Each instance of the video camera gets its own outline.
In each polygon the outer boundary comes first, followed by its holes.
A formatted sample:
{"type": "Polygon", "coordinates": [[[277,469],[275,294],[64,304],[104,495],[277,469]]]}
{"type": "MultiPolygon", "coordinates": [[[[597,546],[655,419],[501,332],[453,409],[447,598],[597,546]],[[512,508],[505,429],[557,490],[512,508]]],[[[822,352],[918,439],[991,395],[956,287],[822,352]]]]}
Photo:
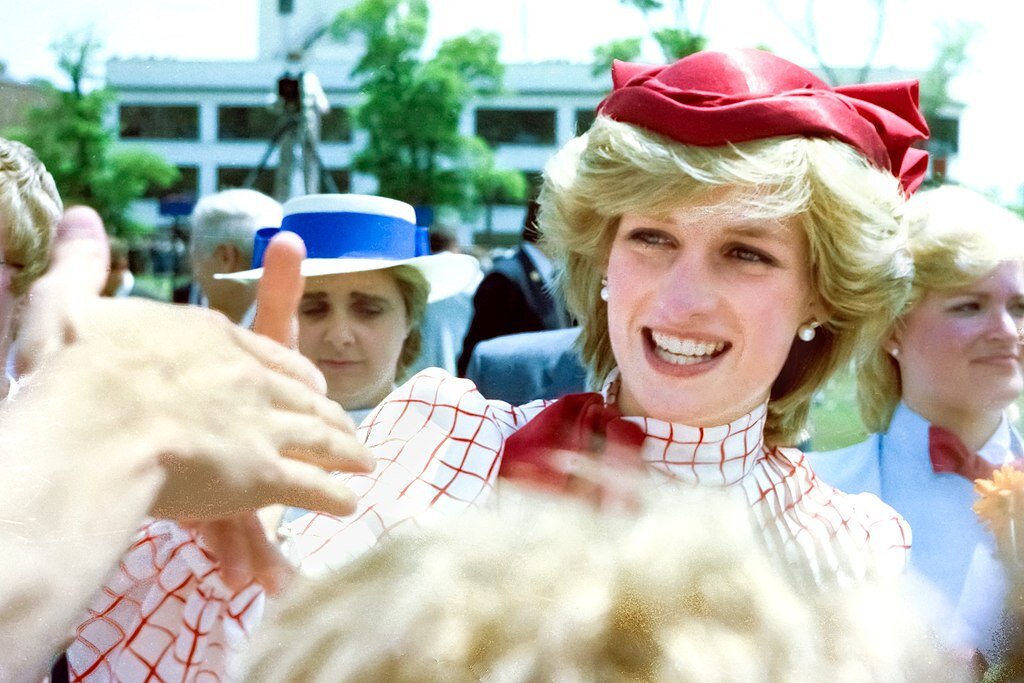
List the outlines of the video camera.
{"type": "Polygon", "coordinates": [[[294,75],[289,72],[287,72],[278,79],[277,87],[279,99],[287,109],[297,110],[301,107],[302,99],[302,74],[294,75]]]}

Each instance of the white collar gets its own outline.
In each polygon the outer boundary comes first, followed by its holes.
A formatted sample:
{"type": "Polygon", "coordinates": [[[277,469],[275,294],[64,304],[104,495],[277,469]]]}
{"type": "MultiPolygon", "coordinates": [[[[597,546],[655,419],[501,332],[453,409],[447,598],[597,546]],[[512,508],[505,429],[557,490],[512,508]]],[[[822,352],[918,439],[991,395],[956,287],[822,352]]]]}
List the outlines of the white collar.
{"type": "Polygon", "coordinates": [[[1022,456],[1020,442],[1020,438],[1015,435],[1009,420],[1004,411],[998,426],[995,431],[985,444],[979,449],[978,454],[993,465],[1001,465],[1022,456]]]}
{"type": "Polygon", "coordinates": [[[134,286],[135,278],[132,272],[128,270],[125,270],[122,275],[121,281],[113,295],[115,297],[126,297],[130,295],[134,286]]]}

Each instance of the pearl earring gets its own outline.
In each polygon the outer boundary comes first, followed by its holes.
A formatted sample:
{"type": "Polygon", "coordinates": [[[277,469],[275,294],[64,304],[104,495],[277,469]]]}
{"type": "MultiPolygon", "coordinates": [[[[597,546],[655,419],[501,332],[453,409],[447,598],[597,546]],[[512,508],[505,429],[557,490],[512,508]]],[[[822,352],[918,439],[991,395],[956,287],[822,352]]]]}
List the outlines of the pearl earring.
{"type": "Polygon", "coordinates": [[[816,337],[816,329],[819,325],[819,323],[812,321],[812,322],[799,327],[797,334],[798,338],[805,342],[810,342],[816,337]]]}
{"type": "Polygon", "coordinates": [[[609,299],[609,295],[608,282],[607,277],[603,277],[601,282],[602,286],[600,290],[599,295],[602,301],[607,302],[609,299]]]}
{"type": "Polygon", "coordinates": [[[900,352],[899,348],[895,347],[892,347],[888,352],[894,359],[898,357],[900,352]]]}

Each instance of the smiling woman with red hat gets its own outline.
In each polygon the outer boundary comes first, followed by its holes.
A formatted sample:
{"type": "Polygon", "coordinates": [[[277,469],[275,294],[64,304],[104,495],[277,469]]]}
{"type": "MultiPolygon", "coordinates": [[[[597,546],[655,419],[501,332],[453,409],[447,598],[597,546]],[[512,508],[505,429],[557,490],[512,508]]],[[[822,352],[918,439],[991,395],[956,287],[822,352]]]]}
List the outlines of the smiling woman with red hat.
{"type": "Polygon", "coordinates": [[[562,264],[560,283],[572,314],[581,322],[580,351],[601,391],[515,407],[484,399],[465,381],[427,372],[419,374],[384,402],[361,435],[382,460],[377,473],[350,479],[360,492],[362,513],[347,521],[317,515],[286,528],[290,556],[311,571],[335,565],[402,525],[458,510],[486,499],[500,477],[522,480],[550,489],[605,498],[613,486],[583,485],[563,453],[581,451],[616,467],[638,467],[676,483],[730,488],[747,501],[769,547],[821,582],[901,570],[911,541],[903,519],[873,496],[846,496],[819,482],[794,444],[803,432],[812,395],[864,345],[878,340],[908,295],[911,271],[902,216],[905,195],[919,185],[926,155],[909,145],[927,136],[914,82],[833,88],[787,60],[756,50],[698,53],[663,68],[616,63],[613,92],[601,103],[591,131],[569,143],[546,165],[538,227],[562,264]]]}
{"type": "MultiPolygon", "coordinates": [[[[812,394],[863,345],[877,341],[908,295],[910,274],[902,216],[904,196],[918,186],[924,169],[924,153],[910,146],[927,135],[913,83],[833,88],[787,60],[756,50],[699,53],[662,68],[615,64],[613,91],[600,106],[592,130],[568,144],[547,164],[538,226],[561,262],[561,286],[581,327],[581,349],[600,391],[515,407],[482,397],[471,383],[432,369],[421,372],[391,394],[364,421],[358,434],[380,459],[375,473],[347,478],[360,498],[358,513],[347,519],[311,513],[282,528],[285,554],[307,572],[336,568],[396,530],[428,523],[488,501],[501,477],[602,501],[619,500],[619,468],[637,469],[661,482],[722,488],[746,503],[766,546],[811,583],[825,584],[902,571],[911,539],[904,520],[873,496],[846,496],[818,480],[793,444],[804,427],[812,394]],[[611,473],[592,475],[593,461],[608,463],[611,473]]],[[[237,594],[210,580],[202,590],[175,591],[175,601],[161,600],[159,587],[146,594],[151,609],[117,626],[132,642],[91,647],[107,661],[177,633],[176,652],[214,652],[218,661],[242,640],[237,628],[198,628],[189,615],[202,615],[208,625],[231,620],[231,604],[253,605],[258,587],[237,594]]],[[[134,586],[111,586],[104,599],[138,594],[134,586]]],[[[217,565],[206,562],[199,570],[216,577],[217,565]]]]}

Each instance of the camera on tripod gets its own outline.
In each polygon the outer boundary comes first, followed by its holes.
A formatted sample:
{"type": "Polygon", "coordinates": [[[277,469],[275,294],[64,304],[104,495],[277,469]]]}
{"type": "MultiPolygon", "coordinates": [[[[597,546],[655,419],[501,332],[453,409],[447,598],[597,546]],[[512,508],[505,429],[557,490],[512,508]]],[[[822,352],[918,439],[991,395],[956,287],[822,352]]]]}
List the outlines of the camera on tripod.
{"type": "Polygon", "coordinates": [[[326,170],[318,152],[320,136],[320,119],[331,107],[317,76],[309,71],[294,72],[286,71],[277,79],[277,101],[275,106],[280,114],[279,122],[262,157],[256,167],[247,175],[244,186],[252,189],[260,173],[265,169],[274,150],[278,149],[278,164],[274,174],[274,196],[281,201],[298,192],[315,195],[324,186],[329,192],[337,192],[338,188],[333,178],[326,170]],[[301,169],[301,185],[293,184],[293,174],[297,166],[301,169]],[[296,148],[299,152],[301,165],[296,164],[296,148]]]}
{"type": "Polygon", "coordinates": [[[287,72],[278,79],[277,88],[279,101],[283,104],[285,108],[293,111],[297,111],[301,109],[302,101],[302,89],[301,84],[302,78],[302,74],[297,75],[287,72]]]}

